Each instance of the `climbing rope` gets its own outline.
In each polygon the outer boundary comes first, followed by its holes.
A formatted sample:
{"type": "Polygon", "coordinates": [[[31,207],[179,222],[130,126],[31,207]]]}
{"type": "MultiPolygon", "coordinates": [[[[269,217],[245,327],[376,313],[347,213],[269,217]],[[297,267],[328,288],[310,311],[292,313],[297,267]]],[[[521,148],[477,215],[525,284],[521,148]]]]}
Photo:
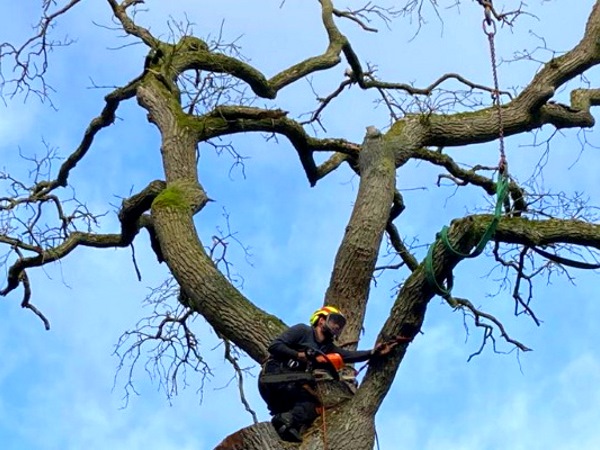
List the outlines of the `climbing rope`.
{"type": "Polygon", "coordinates": [[[498,121],[499,152],[498,173],[496,184],[496,203],[493,218],[483,234],[475,248],[471,253],[465,254],[458,251],[451,244],[448,235],[449,227],[445,225],[436,236],[436,240],[430,245],[425,261],[425,274],[427,282],[437,294],[448,300],[451,299],[451,292],[453,285],[453,278],[451,274],[447,277],[445,286],[437,281],[435,274],[433,260],[433,251],[438,240],[456,257],[462,259],[475,257],[481,254],[487,244],[492,238],[496,230],[502,214],[502,208],[507,198],[509,191],[508,165],[504,145],[504,126],[497,69],[497,65],[495,44],[496,24],[493,18],[492,0],[480,1],[484,8],[483,30],[488,39],[494,86],[492,94],[493,103],[496,109],[498,121]]]}
{"type": "Polygon", "coordinates": [[[451,276],[448,278],[446,286],[440,285],[436,279],[433,264],[433,251],[438,238],[442,242],[447,249],[455,256],[462,259],[477,257],[482,253],[486,245],[492,238],[496,230],[502,214],[502,208],[505,200],[508,194],[508,177],[504,175],[500,174],[496,185],[496,203],[494,213],[492,220],[481,237],[473,252],[467,254],[460,252],[454,248],[450,242],[448,235],[449,227],[445,225],[442,229],[436,236],[436,241],[430,245],[425,261],[425,275],[429,285],[433,287],[435,293],[447,299],[451,296],[453,281],[451,276]]]}
{"type": "Polygon", "coordinates": [[[496,24],[492,17],[492,0],[484,2],[484,19],[482,23],[483,31],[487,35],[490,51],[490,55],[494,86],[494,90],[492,94],[493,102],[496,107],[499,127],[499,150],[500,158],[498,166],[499,172],[508,176],[508,168],[504,143],[504,132],[503,113],[501,104],[499,84],[497,70],[497,65],[495,45],[496,24]]]}

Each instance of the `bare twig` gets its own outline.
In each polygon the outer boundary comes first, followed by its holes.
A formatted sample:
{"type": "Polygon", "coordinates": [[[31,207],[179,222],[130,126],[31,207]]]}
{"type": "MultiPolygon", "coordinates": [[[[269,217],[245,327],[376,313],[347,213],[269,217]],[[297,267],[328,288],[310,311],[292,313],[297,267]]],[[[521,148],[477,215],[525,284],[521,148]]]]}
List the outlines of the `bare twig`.
{"type": "Polygon", "coordinates": [[[455,308],[461,309],[471,314],[474,320],[476,326],[483,329],[483,336],[482,343],[478,351],[469,356],[468,360],[470,360],[475,356],[480,354],[488,340],[492,341],[494,351],[497,351],[495,339],[493,335],[494,327],[499,331],[502,338],[508,343],[522,351],[528,351],[532,350],[520,342],[510,337],[506,331],[504,325],[494,316],[477,309],[468,299],[453,297],[448,299],[449,304],[455,308]]]}
{"type": "Polygon", "coordinates": [[[135,370],[143,355],[148,355],[143,368],[152,379],[156,381],[169,400],[178,394],[180,385],[187,386],[187,370],[200,375],[200,390],[207,377],[212,376],[210,368],[201,355],[198,340],[189,323],[194,317],[193,311],[179,303],[174,306],[170,305],[171,300],[178,297],[179,288],[174,279],[170,278],[149,294],[145,301],[146,306],[152,307],[151,315],[138,321],[134,329],[123,333],[118,342],[114,354],[120,359],[115,378],[115,386],[120,373],[127,368],[127,381],[124,388],[124,400],[126,406],[131,392],[135,393],[134,379],[135,370]]]}
{"type": "Polygon", "coordinates": [[[240,367],[238,362],[239,358],[238,356],[234,355],[235,350],[232,346],[231,342],[225,339],[224,338],[225,352],[225,358],[232,366],[235,370],[238,384],[240,399],[246,411],[251,414],[254,423],[257,424],[258,420],[257,416],[255,412],[251,407],[249,403],[246,398],[243,385],[244,379],[244,372],[248,370],[240,367]]]}
{"type": "Polygon", "coordinates": [[[49,12],[50,7],[56,2],[44,1],[42,15],[37,25],[35,34],[27,39],[23,44],[16,46],[8,42],[0,42],[0,94],[4,93],[5,86],[13,86],[7,93],[12,97],[22,91],[27,95],[33,93],[43,100],[49,100],[49,93],[52,89],[46,82],[45,76],[49,65],[49,54],[57,47],[70,45],[73,41],[67,38],[63,40],[52,40],[49,33],[58,19],[76,6],[82,0],[71,0],[67,4],[53,12],[49,12]],[[13,78],[5,78],[3,71],[7,56],[13,59],[13,67],[10,71],[15,74],[13,78]],[[32,85],[38,81],[42,84],[38,89],[32,85]]]}

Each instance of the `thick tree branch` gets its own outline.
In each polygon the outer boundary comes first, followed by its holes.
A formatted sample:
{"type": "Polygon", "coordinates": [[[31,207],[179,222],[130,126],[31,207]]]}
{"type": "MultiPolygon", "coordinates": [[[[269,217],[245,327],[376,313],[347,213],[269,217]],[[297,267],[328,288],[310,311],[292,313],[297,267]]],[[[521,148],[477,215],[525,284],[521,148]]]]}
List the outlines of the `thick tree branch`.
{"type": "MultiPolygon", "coordinates": [[[[344,162],[349,162],[353,167],[355,159],[347,154],[341,153],[334,153],[331,157],[321,164],[322,165],[317,166],[315,175],[312,179],[316,181],[319,180],[335,170],[344,162]]],[[[315,182],[310,183],[314,186],[315,182]]]]}
{"type": "MultiPolygon", "coordinates": [[[[180,104],[172,99],[174,94],[153,73],[147,73],[138,91],[138,102],[149,111],[149,118],[160,130],[162,143],[161,150],[167,183],[166,188],[153,200],[151,210],[153,229],[160,247],[160,253],[185,295],[187,305],[206,319],[218,334],[229,340],[259,363],[267,356],[267,347],[277,334],[281,333],[285,326],[280,320],[260,309],[246,298],[221,272],[207,253],[198,236],[193,217],[208,201],[207,195],[199,181],[195,148],[203,135],[206,140],[212,123],[223,124],[223,118],[206,116],[204,123],[183,113],[180,104]]],[[[243,110],[235,112],[236,118],[247,113],[243,110]]],[[[265,122],[277,119],[264,118],[265,122]]]]}
{"type": "Polygon", "coordinates": [[[515,100],[519,107],[533,112],[551,98],[558,87],[580,75],[588,69],[600,63],[600,45],[598,41],[600,37],[600,2],[596,2],[588,19],[583,38],[574,48],[563,55],[549,61],[535,76],[529,84],[515,100]]]}
{"type": "MultiPolygon", "coordinates": [[[[479,111],[454,114],[444,116],[438,115],[431,115],[424,118],[423,122],[425,129],[421,146],[437,146],[441,147],[452,146],[459,146],[493,141],[498,138],[500,130],[497,118],[497,111],[493,108],[487,108],[479,111]]],[[[584,97],[588,98],[590,102],[584,109],[549,103],[532,112],[527,111],[520,102],[516,100],[502,107],[504,135],[509,136],[533,130],[546,125],[552,125],[558,128],[589,128],[595,124],[595,120],[590,111],[590,107],[598,105],[596,90],[589,90],[584,97]]]]}
{"type": "Polygon", "coordinates": [[[343,333],[343,339],[347,341],[358,341],[364,320],[370,285],[384,231],[389,219],[395,191],[395,158],[393,150],[386,142],[380,132],[375,127],[368,127],[359,160],[359,164],[361,177],[356,201],[341,244],[337,252],[329,286],[325,298],[326,304],[336,305],[346,312],[349,318],[343,333]]]}
{"type": "Polygon", "coordinates": [[[204,71],[231,75],[247,83],[256,96],[273,100],[277,95],[277,91],[270,83],[264,74],[249,64],[227,55],[211,52],[204,41],[196,37],[184,36],[178,45],[161,44],[161,52],[169,56],[166,60],[171,65],[168,69],[172,71],[174,77],[188,70],[204,71]]]}
{"type": "Polygon", "coordinates": [[[225,135],[247,132],[269,132],[283,135],[290,141],[296,150],[311,186],[315,185],[317,181],[332,171],[345,161],[357,158],[360,151],[360,145],[341,139],[326,138],[320,139],[309,136],[299,123],[287,117],[287,112],[280,110],[268,110],[252,107],[222,106],[200,117],[187,116],[187,122],[194,125],[198,140],[206,140],[225,135]],[[334,155],[327,161],[317,168],[313,156],[314,151],[332,151],[340,154],[334,155]]]}
{"type": "MultiPolygon", "coordinates": [[[[571,219],[552,219],[541,221],[536,221],[515,217],[505,217],[500,221],[494,239],[499,242],[519,244],[532,247],[560,243],[585,246],[600,250],[600,225],[571,219]]],[[[393,306],[389,317],[381,331],[380,336],[415,336],[421,328],[428,303],[435,294],[426,279],[424,262],[411,274],[403,285],[393,306]]],[[[356,400],[367,410],[375,412],[390,387],[398,367],[405,354],[408,345],[399,345],[393,356],[389,358],[371,365],[357,394],[356,400]]],[[[459,252],[466,254],[474,247],[487,228],[492,218],[490,215],[473,215],[453,221],[449,233],[449,238],[454,249],[459,252]]],[[[435,276],[439,279],[445,278],[461,260],[438,241],[434,248],[433,255],[435,276]]]]}
{"type": "Polygon", "coordinates": [[[281,72],[270,79],[269,83],[276,92],[297,80],[315,72],[325,70],[335,66],[341,61],[340,55],[343,47],[347,42],[346,38],[339,30],[336,26],[333,17],[334,9],[332,1],[328,0],[319,0],[322,8],[322,20],[329,39],[329,45],[325,52],[321,55],[309,58],[281,72]]]}
{"type": "Polygon", "coordinates": [[[180,71],[190,68],[215,71],[220,73],[226,72],[247,82],[257,95],[268,98],[274,98],[281,89],[310,74],[336,66],[341,60],[340,56],[343,46],[347,41],[335,25],[333,18],[334,9],[331,0],[320,0],[322,11],[321,17],[329,40],[329,46],[323,54],[308,58],[280,72],[268,80],[259,72],[250,66],[235,59],[213,54],[205,54],[202,62],[189,57],[188,64],[183,64],[179,67],[180,71]]]}
{"type": "MultiPolygon", "coordinates": [[[[532,130],[548,123],[558,128],[577,127],[591,127],[596,122],[591,114],[590,107],[600,104],[598,89],[576,90],[571,94],[571,107],[549,102],[558,88],[600,62],[600,2],[596,2],[589,17],[585,33],[582,39],[574,48],[563,55],[547,62],[517,98],[502,107],[504,134],[507,136],[532,130]]],[[[499,125],[494,107],[477,111],[444,116],[438,115],[430,115],[422,120],[425,130],[421,146],[457,146],[492,141],[499,135],[499,125]]]]}
{"type": "MultiPolygon", "coordinates": [[[[600,3],[596,3],[589,18],[584,37],[578,45],[564,55],[548,62],[519,96],[502,107],[503,129],[505,136],[526,132],[550,124],[558,128],[575,127],[584,128],[594,126],[595,120],[590,111],[591,107],[599,104],[599,89],[576,89],[571,94],[571,107],[549,102],[558,88],[600,62],[600,3]]],[[[500,131],[500,125],[496,108],[489,107],[478,111],[444,115],[434,114],[418,114],[408,115],[394,124],[386,136],[390,140],[401,136],[405,141],[403,147],[415,150],[424,147],[435,147],[458,146],[492,141],[498,138],[500,131]]],[[[358,59],[348,46],[346,50],[348,60],[358,64],[358,59]]],[[[354,70],[362,70],[358,65],[354,70]]]]}
{"type": "Polygon", "coordinates": [[[300,447],[296,444],[284,441],[280,439],[270,422],[263,422],[258,424],[243,428],[227,437],[220,443],[216,446],[214,450],[236,450],[244,448],[250,449],[273,450],[296,450],[300,447]]]}
{"type": "Polygon", "coordinates": [[[120,234],[104,234],[88,233],[76,231],[68,233],[59,245],[46,248],[26,244],[17,239],[6,236],[0,236],[0,242],[9,244],[18,251],[19,258],[13,263],[8,272],[6,287],[0,291],[0,295],[5,296],[18,287],[20,282],[25,280],[27,269],[41,266],[64,258],[79,246],[98,248],[123,247],[130,245],[142,226],[149,226],[143,221],[139,220],[143,213],[149,209],[153,200],[164,188],[164,181],[154,181],[141,192],[128,199],[124,200],[119,216],[122,229],[120,234]],[[34,256],[25,257],[19,250],[24,250],[34,252],[34,256]]]}
{"type": "Polygon", "coordinates": [[[146,188],[139,193],[129,198],[124,200],[118,215],[121,225],[121,233],[125,241],[132,240],[139,230],[142,225],[148,226],[148,222],[141,223],[140,220],[145,212],[149,211],[153,201],[166,187],[166,182],[159,180],[155,180],[149,184],[146,188]]]}
{"type": "MultiPolygon", "coordinates": [[[[170,46],[164,43],[160,44],[161,51],[173,55],[169,62],[173,73],[175,77],[187,70],[201,70],[219,73],[227,73],[246,82],[257,96],[273,100],[281,89],[310,74],[334,67],[341,61],[342,48],[347,42],[346,37],[340,33],[333,20],[334,8],[331,0],[320,0],[322,11],[321,15],[323,24],[328,35],[329,45],[323,54],[308,58],[280,72],[269,79],[259,71],[250,65],[235,58],[209,51],[208,47],[204,41],[195,37],[184,36],[179,43],[174,46],[170,46]]],[[[157,43],[147,44],[153,48],[160,48],[157,43]]],[[[133,30],[135,35],[140,35],[139,31],[133,30]]],[[[112,4],[115,0],[109,0],[112,4]]]]}
{"type": "MultiPolygon", "coordinates": [[[[552,219],[536,221],[520,218],[512,218],[508,217],[501,220],[496,231],[495,240],[501,242],[519,244],[531,247],[562,243],[589,247],[600,250],[600,225],[576,219],[552,219]]],[[[491,217],[490,215],[475,216],[473,223],[473,232],[482,233],[491,217]]]]}
{"type": "Polygon", "coordinates": [[[7,280],[7,287],[0,291],[0,295],[5,296],[19,285],[19,281],[22,273],[25,269],[42,266],[42,265],[62,259],[79,246],[99,248],[122,247],[129,245],[130,242],[125,242],[120,234],[99,234],[79,232],[73,232],[69,236],[63,243],[50,249],[45,250],[36,256],[22,258],[16,261],[9,270],[7,280]]]}
{"type": "Polygon", "coordinates": [[[217,268],[206,252],[197,234],[193,220],[193,209],[186,205],[193,200],[193,196],[168,186],[164,192],[155,199],[152,206],[152,215],[162,254],[173,275],[185,293],[186,303],[196,312],[202,315],[219,334],[243,350],[257,362],[261,362],[266,358],[268,344],[286,327],[280,320],[257,307],[235,288],[217,268]]]}

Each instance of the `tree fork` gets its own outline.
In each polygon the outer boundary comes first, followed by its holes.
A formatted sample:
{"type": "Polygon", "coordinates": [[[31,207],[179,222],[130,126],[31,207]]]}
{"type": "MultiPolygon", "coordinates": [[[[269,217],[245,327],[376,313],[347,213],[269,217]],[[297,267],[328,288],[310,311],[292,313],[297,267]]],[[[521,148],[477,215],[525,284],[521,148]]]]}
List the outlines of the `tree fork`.
{"type": "Polygon", "coordinates": [[[158,127],[162,138],[161,153],[167,182],[166,187],[152,202],[151,213],[154,231],[160,247],[160,254],[188,298],[189,306],[204,317],[216,331],[242,349],[257,362],[261,362],[267,355],[267,347],[270,341],[285,328],[283,322],[257,307],[240,293],[216,267],[205,251],[194,224],[193,217],[209,200],[198,179],[196,152],[198,137],[194,128],[185,119],[177,94],[169,90],[151,73],[147,73],[138,90],[138,101],[149,113],[149,120],[158,127]]]}

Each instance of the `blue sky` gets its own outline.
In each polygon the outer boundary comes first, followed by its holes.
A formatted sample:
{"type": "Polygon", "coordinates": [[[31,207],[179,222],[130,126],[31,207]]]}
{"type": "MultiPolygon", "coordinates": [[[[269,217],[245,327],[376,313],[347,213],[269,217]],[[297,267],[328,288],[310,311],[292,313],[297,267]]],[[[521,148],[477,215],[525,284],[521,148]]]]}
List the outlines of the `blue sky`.
{"type": "MultiPolygon", "coordinates": [[[[237,398],[233,375],[213,334],[200,318],[196,324],[203,352],[213,369],[212,381],[198,394],[200,380],[189,377],[190,386],[170,403],[142,369],[133,374],[138,392],[123,409],[123,377],[114,380],[118,359],[111,354],[120,335],[148,313],[141,300],[168,275],[157,263],[142,235],[136,243],[136,255],[144,280],[137,282],[129,250],[77,251],[63,261],[31,273],[35,303],[50,318],[53,330],[46,332],[35,316],[19,307],[19,292],[0,300],[0,444],[6,450],[132,449],[161,450],[212,449],[224,436],[252,422],[237,398]]],[[[477,330],[465,331],[461,315],[433,299],[422,334],[412,345],[377,418],[381,449],[403,448],[433,450],[530,449],[590,449],[599,447],[600,397],[599,304],[596,298],[596,273],[574,272],[576,286],[559,277],[537,282],[535,309],[543,324],[539,328],[525,318],[513,318],[510,294],[489,297],[499,288],[495,276],[485,277],[491,266],[484,256],[461,264],[457,274],[455,293],[504,318],[511,334],[535,350],[526,354],[496,355],[489,350],[467,363],[468,356],[480,346],[477,330]]],[[[310,189],[293,150],[285,141],[267,142],[260,136],[237,136],[232,142],[247,159],[243,174],[226,155],[217,157],[209,146],[201,147],[200,178],[213,202],[198,216],[199,231],[205,243],[223,222],[224,207],[240,240],[252,249],[251,266],[239,249],[231,254],[236,269],[244,278],[243,293],[290,324],[303,321],[321,304],[336,250],[349,216],[359,180],[342,169],[310,189]]],[[[101,111],[104,90],[89,88],[93,85],[121,85],[138,74],[145,55],[141,45],[109,50],[125,43],[116,33],[91,23],[110,24],[105,2],[85,2],[59,23],[57,35],[67,32],[77,42],[52,53],[49,80],[57,92],[52,96],[56,110],[35,100],[16,97],[0,107],[0,167],[22,175],[28,169],[18,157],[18,149],[29,155],[42,152],[42,138],[66,155],[76,146],[87,123],[101,111]]],[[[340,23],[362,60],[377,63],[382,78],[425,86],[444,72],[458,72],[482,84],[492,83],[487,44],[480,27],[481,9],[473,2],[464,0],[460,10],[443,10],[444,24],[427,10],[427,23],[415,38],[416,24],[401,18],[377,34],[366,34],[349,23],[340,23]]],[[[140,16],[157,34],[166,36],[164,17],[182,18],[185,10],[198,35],[216,34],[223,18],[226,38],[238,39],[250,61],[269,75],[301,58],[322,51],[326,41],[318,19],[317,2],[267,1],[258,8],[254,2],[217,1],[202,9],[192,0],[165,7],[169,2],[146,2],[150,12],[140,16]]],[[[158,134],[134,101],[120,109],[118,123],[98,136],[94,149],[73,174],[71,181],[79,198],[95,211],[106,212],[100,231],[109,232],[118,229],[114,205],[161,175],[158,134]]],[[[408,209],[397,222],[402,232],[427,244],[448,220],[490,203],[478,190],[465,188],[465,193],[435,186],[438,171],[419,163],[398,172],[398,187],[403,189],[408,209]]],[[[523,17],[514,30],[498,30],[498,54],[507,61],[516,52],[540,45],[533,33],[545,37],[549,49],[568,50],[579,38],[593,1],[549,2],[535,1],[529,6],[539,18],[523,17]]],[[[598,204],[597,169],[600,156],[591,145],[582,150],[575,131],[554,138],[542,185],[554,192],[585,191],[598,204]]],[[[353,89],[331,107],[325,121],[329,134],[361,142],[366,125],[386,126],[386,111],[373,105],[374,96],[353,89]]],[[[373,288],[362,347],[370,346],[393,301],[393,286],[402,276],[393,274],[373,288]]],[[[530,177],[544,149],[531,146],[533,135],[506,140],[511,173],[522,182],[530,177]]],[[[22,9],[1,0],[0,41],[24,38],[39,2],[23,2],[22,9]]],[[[295,114],[310,111],[314,97],[305,82],[283,92],[276,105],[295,114]]],[[[504,88],[525,84],[539,67],[532,61],[501,65],[500,82],[504,88]]],[[[497,163],[496,143],[452,150],[452,155],[464,162],[497,163]]],[[[345,64],[312,80],[324,95],[338,84],[345,64]]],[[[246,380],[248,399],[262,421],[269,418],[251,377],[246,380]]],[[[599,132],[588,133],[589,143],[600,146],[599,132]]],[[[587,76],[592,83],[599,78],[597,69],[587,76]]],[[[340,9],[355,3],[337,2],[340,9]]]]}

